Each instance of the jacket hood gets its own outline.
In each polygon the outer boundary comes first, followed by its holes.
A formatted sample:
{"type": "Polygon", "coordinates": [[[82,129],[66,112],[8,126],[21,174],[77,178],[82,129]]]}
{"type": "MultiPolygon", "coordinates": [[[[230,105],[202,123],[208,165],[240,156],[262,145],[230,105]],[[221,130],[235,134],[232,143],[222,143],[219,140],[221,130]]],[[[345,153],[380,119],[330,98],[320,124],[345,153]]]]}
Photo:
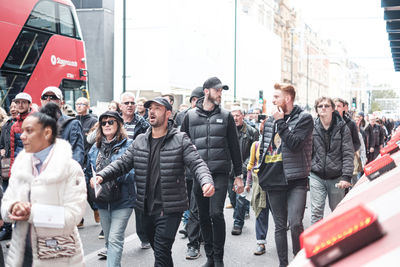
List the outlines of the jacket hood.
{"type": "Polygon", "coordinates": [[[289,115],[290,117],[294,117],[293,116],[301,113],[302,111],[303,113],[303,110],[300,106],[296,105],[294,105],[293,109],[289,115]]]}
{"type": "MultiPolygon", "coordinates": [[[[174,121],[172,119],[168,119],[168,123],[167,130],[166,138],[165,139],[169,138],[179,132],[174,126],[174,121]]],[[[148,140],[152,132],[152,127],[149,127],[146,133],[145,134],[147,140],[148,140]]]]}
{"type": "Polygon", "coordinates": [[[196,103],[197,112],[199,112],[201,114],[209,114],[218,113],[220,109],[220,105],[215,105],[214,109],[211,111],[207,111],[203,109],[204,97],[203,97],[199,99],[198,100],[196,103]]]}
{"type": "MultiPolygon", "coordinates": [[[[342,117],[340,115],[337,111],[334,111],[332,115],[332,119],[333,123],[331,123],[329,130],[332,131],[335,127],[339,129],[345,126],[346,124],[342,117]]],[[[323,127],[319,117],[318,116],[315,120],[314,127],[318,130],[324,129],[323,128],[323,127]]]]}
{"type": "MultiPolygon", "coordinates": [[[[57,183],[60,179],[64,179],[63,173],[69,172],[64,168],[68,168],[70,165],[62,163],[72,159],[72,154],[71,145],[66,141],[62,139],[57,138],[53,148],[50,152],[51,157],[45,169],[40,173],[38,177],[42,177],[45,179],[44,183],[57,183]]],[[[18,155],[12,167],[12,172],[15,178],[30,181],[32,178],[32,161],[33,153],[27,153],[24,148],[18,155]]]]}

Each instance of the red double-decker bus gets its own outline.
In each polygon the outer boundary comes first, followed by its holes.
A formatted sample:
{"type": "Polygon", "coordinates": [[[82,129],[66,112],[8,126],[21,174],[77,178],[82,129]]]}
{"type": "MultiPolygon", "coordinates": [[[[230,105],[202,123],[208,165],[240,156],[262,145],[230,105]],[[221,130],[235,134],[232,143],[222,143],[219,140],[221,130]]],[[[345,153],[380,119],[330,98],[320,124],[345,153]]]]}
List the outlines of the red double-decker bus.
{"type": "Polygon", "coordinates": [[[75,9],[70,0],[32,0],[14,1],[0,0],[0,105],[7,110],[11,101],[18,93],[23,91],[31,95],[34,103],[40,103],[40,95],[43,89],[48,86],[58,86],[63,92],[66,103],[73,106],[75,99],[82,95],[88,97],[86,61],[84,44],[75,9]]]}

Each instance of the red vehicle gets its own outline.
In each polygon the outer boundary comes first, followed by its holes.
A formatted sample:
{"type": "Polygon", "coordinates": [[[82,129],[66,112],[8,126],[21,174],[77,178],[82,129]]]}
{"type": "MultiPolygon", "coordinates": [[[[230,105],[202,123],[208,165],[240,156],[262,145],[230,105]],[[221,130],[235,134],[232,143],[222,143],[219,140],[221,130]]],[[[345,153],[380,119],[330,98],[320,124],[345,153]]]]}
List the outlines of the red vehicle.
{"type": "Polygon", "coordinates": [[[75,99],[82,95],[88,97],[88,92],[86,88],[86,61],[84,44],[75,9],[70,0],[32,0],[14,1],[0,0],[0,89],[0,105],[7,110],[11,101],[18,93],[23,91],[31,95],[34,103],[40,104],[41,91],[48,86],[57,86],[62,90],[67,104],[73,105],[75,99]]]}
{"type": "Polygon", "coordinates": [[[349,192],[332,213],[319,222],[306,229],[300,237],[302,249],[291,263],[289,267],[336,266],[400,266],[398,258],[400,254],[400,232],[399,228],[400,214],[400,207],[399,203],[400,197],[400,131],[397,131],[389,142],[380,152],[381,156],[364,167],[365,174],[349,192]]]}

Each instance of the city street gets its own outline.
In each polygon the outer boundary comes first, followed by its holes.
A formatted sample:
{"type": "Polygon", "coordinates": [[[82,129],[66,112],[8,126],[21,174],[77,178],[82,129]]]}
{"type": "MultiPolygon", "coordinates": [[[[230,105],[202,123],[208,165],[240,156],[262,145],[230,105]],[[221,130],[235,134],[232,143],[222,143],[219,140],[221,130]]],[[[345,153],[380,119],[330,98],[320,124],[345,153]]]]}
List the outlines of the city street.
{"type": "MultiPolygon", "coordinates": [[[[227,232],[225,248],[225,266],[279,266],[276,252],[274,238],[274,225],[272,216],[270,213],[269,225],[269,229],[267,238],[266,253],[260,256],[254,256],[253,253],[256,247],[255,230],[255,218],[254,213],[251,209],[250,215],[250,219],[246,220],[242,235],[238,236],[231,235],[233,221],[232,217],[233,209],[224,209],[227,228],[227,232]]],[[[104,239],[97,239],[101,229],[100,224],[96,224],[89,206],[87,206],[85,217],[85,227],[79,230],[84,249],[86,265],[92,267],[101,267],[106,266],[106,260],[99,260],[97,254],[104,246],[104,239]]],[[[140,242],[135,232],[135,218],[133,212],[126,231],[126,237],[122,261],[122,266],[133,266],[142,267],[153,266],[154,262],[154,257],[151,249],[146,250],[140,249],[140,242]]],[[[185,257],[187,239],[183,239],[181,234],[178,233],[172,251],[173,259],[175,266],[200,266],[205,263],[206,259],[203,247],[201,249],[201,256],[196,260],[186,260],[185,257]]],[[[309,195],[303,223],[306,228],[310,225],[309,195]]],[[[5,255],[8,249],[5,246],[7,242],[1,242],[5,255]]],[[[291,252],[290,232],[288,235],[289,251],[291,252]]],[[[289,263],[293,257],[291,253],[289,253],[289,263]]],[[[329,212],[326,207],[325,214],[329,212]]],[[[226,201],[229,201],[227,197],[226,201]]]]}
{"type": "MultiPolygon", "coordinates": [[[[224,209],[227,228],[227,235],[225,247],[225,266],[279,266],[273,237],[274,225],[272,215],[270,215],[270,221],[266,248],[267,250],[265,254],[260,256],[254,256],[253,253],[256,247],[255,230],[255,216],[251,209],[250,219],[246,220],[242,235],[238,236],[231,236],[231,232],[233,221],[232,217],[233,209],[224,209]]],[[[152,250],[144,250],[140,248],[140,242],[135,232],[135,222],[133,213],[126,232],[126,239],[122,261],[122,266],[153,266],[154,262],[153,254],[152,250]]],[[[87,266],[105,266],[105,261],[98,260],[97,252],[103,247],[103,240],[99,240],[97,236],[100,231],[100,226],[94,223],[92,212],[88,208],[85,218],[85,226],[80,232],[85,252],[85,257],[87,266]]],[[[178,233],[172,251],[173,258],[175,266],[200,266],[205,263],[206,259],[203,247],[201,252],[202,256],[196,260],[186,260],[185,257],[187,239],[182,239],[182,235],[178,233]]],[[[310,211],[308,207],[305,212],[304,225],[307,228],[310,224],[310,211]]],[[[290,233],[288,236],[289,246],[289,252],[291,251],[290,233]]],[[[291,253],[289,253],[289,261],[292,259],[291,253]]]]}

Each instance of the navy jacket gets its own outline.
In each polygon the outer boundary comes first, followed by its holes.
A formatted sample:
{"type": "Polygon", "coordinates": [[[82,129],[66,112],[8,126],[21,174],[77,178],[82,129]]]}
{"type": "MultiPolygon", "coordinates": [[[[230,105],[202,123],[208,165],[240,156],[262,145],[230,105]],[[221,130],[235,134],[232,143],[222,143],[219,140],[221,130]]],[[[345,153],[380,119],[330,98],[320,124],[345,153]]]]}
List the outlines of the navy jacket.
{"type": "MultiPolygon", "coordinates": [[[[120,176],[116,178],[120,186],[121,190],[121,199],[118,201],[110,203],[101,203],[95,201],[98,208],[103,209],[109,209],[114,210],[126,208],[133,208],[135,203],[136,197],[136,192],[134,180],[134,170],[132,169],[127,174],[120,176]]],[[[117,159],[124,154],[127,149],[133,141],[127,138],[113,146],[111,158],[111,163],[117,159]]],[[[88,154],[88,161],[87,170],[92,177],[91,168],[92,165],[96,173],[96,161],[99,151],[95,143],[90,150],[88,154]]]]}

